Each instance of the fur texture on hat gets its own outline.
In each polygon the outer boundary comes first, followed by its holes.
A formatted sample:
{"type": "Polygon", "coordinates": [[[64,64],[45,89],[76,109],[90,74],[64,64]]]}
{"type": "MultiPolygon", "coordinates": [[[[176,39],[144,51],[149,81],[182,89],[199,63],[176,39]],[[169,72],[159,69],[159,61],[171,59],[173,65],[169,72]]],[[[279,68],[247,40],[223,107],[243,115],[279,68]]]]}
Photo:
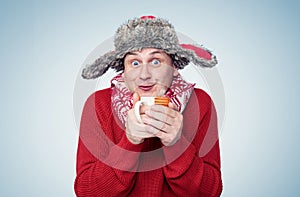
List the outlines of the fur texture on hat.
{"type": "Polygon", "coordinates": [[[82,72],[82,77],[86,79],[93,79],[101,76],[110,68],[114,69],[118,71],[124,70],[124,66],[123,61],[125,56],[128,52],[139,51],[145,48],[155,48],[163,50],[171,57],[176,68],[182,69],[191,62],[192,62],[196,65],[203,67],[214,67],[217,63],[216,57],[208,50],[200,46],[180,45],[174,28],[167,20],[153,17],[143,17],[141,18],[136,18],[129,21],[118,28],[114,37],[114,43],[115,51],[111,51],[101,56],[93,63],[85,67],[82,72]],[[196,50],[202,50],[201,54],[205,53],[208,54],[208,58],[203,57],[196,52],[196,50]]]}

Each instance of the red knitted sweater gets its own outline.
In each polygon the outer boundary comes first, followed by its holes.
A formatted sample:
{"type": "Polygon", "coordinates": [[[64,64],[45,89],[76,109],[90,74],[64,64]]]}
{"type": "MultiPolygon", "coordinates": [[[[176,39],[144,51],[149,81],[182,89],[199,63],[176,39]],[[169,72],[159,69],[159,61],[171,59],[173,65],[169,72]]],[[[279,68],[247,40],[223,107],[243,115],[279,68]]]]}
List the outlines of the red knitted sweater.
{"type": "Polygon", "coordinates": [[[138,145],[131,144],[126,137],[124,129],[116,117],[111,108],[111,88],[98,91],[91,95],[86,102],[83,110],[80,128],[80,133],[77,156],[77,174],[74,186],[77,196],[174,196],[220,196],[222,189],[222,183],[220,167],[220,158],[216,112],[211,98],[203,91],[199,89],[195,89],[183,114],[184,118],[182,136],[178,142],[172,146],[168,147],[163,146],[158,138],[148,138],[142,143],[138,145]]]}

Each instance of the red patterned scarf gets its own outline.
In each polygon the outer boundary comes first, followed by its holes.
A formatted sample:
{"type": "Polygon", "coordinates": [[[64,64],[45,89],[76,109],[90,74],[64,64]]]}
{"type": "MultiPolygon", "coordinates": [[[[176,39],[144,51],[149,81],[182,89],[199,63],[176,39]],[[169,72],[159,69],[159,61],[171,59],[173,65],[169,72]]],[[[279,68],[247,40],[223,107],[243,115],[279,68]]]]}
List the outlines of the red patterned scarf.
{"type": "MultiPolygon", "coordinates": [[[[127,114],[128,110],[132,108],[132,97],[133,93],[126,87],[125,82],[121,74],[116,75],[111,81],[112,94],[111,99],[112,103],[112,107],[115,112],[122,123],[124,126],[127,116],[127,114]]],[[[179,75],[173,79],[171,86],[168,90],[165,95],[167,97],[171,100],[171,102],[175,104],[181,113],[183,112],[189,100],[191,94],[194,88],[195,84],[191,84],[182,79],[183,78],[179,75]]]]}

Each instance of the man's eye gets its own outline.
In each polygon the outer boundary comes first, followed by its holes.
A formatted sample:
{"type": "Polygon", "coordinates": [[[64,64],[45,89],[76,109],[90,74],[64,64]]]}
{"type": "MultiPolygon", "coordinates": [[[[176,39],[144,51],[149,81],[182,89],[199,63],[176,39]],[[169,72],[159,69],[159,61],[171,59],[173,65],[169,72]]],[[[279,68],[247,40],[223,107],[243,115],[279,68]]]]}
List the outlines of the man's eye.
{"type": "Polygon", "coordinates": [[[140,65],[138,61],[132,61],[131,63],[133,67],[136,67],[140,65]]]}
{"type": "Polygon", "coordinates": [[[160,63],[160,61],[156,59],[154,59],[153,61],[152,59],[152,64],[155,65],[159,65],[160,63]]]}

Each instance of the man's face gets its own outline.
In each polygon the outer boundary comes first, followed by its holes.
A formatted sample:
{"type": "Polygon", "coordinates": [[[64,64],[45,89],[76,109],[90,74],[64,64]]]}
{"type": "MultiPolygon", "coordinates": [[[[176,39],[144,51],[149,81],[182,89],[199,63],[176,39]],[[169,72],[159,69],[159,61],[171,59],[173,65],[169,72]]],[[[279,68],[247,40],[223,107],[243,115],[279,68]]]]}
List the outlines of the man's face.
{"type": "Polygon", "coordinates": [[[177,69],[173,66],[171,58],[163,51],[159,49],[151,48],[146,48],[139,51],[129,52],[124,59],[124,64],[125,66],[123,75],[125,80],[126,85],[131,92],[137,92],[141,96],[163,96],[172,83],[173,77],[178,75],[177,69]]]}

